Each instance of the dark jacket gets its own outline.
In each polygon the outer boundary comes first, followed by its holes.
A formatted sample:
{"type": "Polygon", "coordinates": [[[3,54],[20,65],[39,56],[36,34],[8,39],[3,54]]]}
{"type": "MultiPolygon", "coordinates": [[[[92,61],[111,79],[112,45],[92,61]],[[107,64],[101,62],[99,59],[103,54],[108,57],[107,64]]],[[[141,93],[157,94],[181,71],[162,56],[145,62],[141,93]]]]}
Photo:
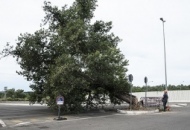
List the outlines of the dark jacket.
{"type": "Polygon", "coordinates": [[[167,102],[168,100],[168,94],[166,93],[164,93],[162,100],[162,102],[167,102]]]}

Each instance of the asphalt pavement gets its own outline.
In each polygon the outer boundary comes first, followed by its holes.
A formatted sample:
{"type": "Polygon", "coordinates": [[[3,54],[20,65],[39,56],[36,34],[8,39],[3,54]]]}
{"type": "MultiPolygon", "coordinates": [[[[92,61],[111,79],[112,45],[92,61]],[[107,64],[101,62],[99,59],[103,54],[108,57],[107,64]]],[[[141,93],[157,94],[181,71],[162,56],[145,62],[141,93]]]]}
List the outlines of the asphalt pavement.
{"type": "MultiPolygon", "coordinates": [[[[25,104],[1,104],[0,102],[0,120],[1,128],[6,129],[17,129],[25,127],[28,129],[27,125],[28,126],[29,126],[33,129],[34,126],[40,126],[43,124],[45,130],[45,126],[49,128],[52,128],[48,126],[50,124],[54,125],[54,123],[57,124],[57,121],[53,120],[56,116],[57,118],[57,113],[53,112],[45,106],[37,105],[30,106],[25,104]]],[[[122,115],[130,117],[132,115],[156,115],[163,114],[163,113],[146,111],[141,111],[140,114],[134,113],[140,111],[133,111],[122,109],[128,107],[125,105],[121,105],[123,106],[115,106],[114,109],[118,110],[116,111],[105,111],[103,110],[80,114],[66,115],[61,115],[66,118],[68,118],[66,122],[70,121],[71,122],[90,119],[90,120],[98,118],[100,119],[103,118],[112,118],[110,117],[118,118],[118,116],[122,115]],[[133,112],[133,114],[125,113],[127,112],[133,112]],[[121,109],[118,108],[123,108],[121,109]]],[[[173,104],[169,104],[172,106],[172,110],[173,111],[164,113],[164,114],[164,115],[171,114],[176,112],[180,112],[180,109],[188,106],[187,104],[177,103],[173,104]]],[[[112,107],[114,106],[109,106],[109,108],[114,108],[112,107]]],[[[43,126],[38,128],[43,129],[43,126]]],[[[60,121],[63,122],[65,121],[60,121]]]]}

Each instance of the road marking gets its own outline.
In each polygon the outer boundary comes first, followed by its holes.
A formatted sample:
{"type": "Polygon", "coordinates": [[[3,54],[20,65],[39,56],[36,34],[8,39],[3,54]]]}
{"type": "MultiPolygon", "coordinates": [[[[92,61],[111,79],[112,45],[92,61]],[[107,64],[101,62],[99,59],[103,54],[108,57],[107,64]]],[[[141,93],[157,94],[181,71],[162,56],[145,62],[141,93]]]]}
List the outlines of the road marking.
{"type": "Polygon", "coordinates": [[[0,124],[3,126],[1,127],[6,127],[6,125],[0,118],[0,124]]]}
{"type": "Polygon", "coordinates": [[[5,105],[16,106],[47,106],[47,104],[41,104],[43,105],[39,104],[35,104],[31,105],[27,104],[23,104],[9,103],[1,103],[1,105],[5,105]]]}
{"type": "Polygon", "coordinates": [[[14,127],[18,126],[22,126],[32,124],[31,122],[21,122],[23,123],[19,123],[13,126],[14,127]]]}
{"type": "MultiPolygon", "coordinates": [[[[25,122],[19,123],[15,125],[10,126],[10,127],[14,127],[26,125],[39,124],[48,123],[49,122],[53,122],[53,120],[48,120],[44,121],[41,121],[33,123],[31,122],[25,122]]],[[[66,122],[71,121],[84,120],[86,120],[94,118],[100,118],[112,116],[117,115],[123,115],[121,114],[114,114],[112,115],[101,116],[95,117],[84,117],[82,118],[78,117],[80,118],[66,120],[60,121],[58,122],[68,121],[66,122]]]]}
{"type": "MultiPolygon", "coordinates": [[[[58,122],[68,122],[82,120],[86,120],[94,118],[103,118],[117,115],[120,116],[126,115],[128,114],[114,113],[116,114],[108,115],[100,116],[92,117],[88,116],[90,117],[75,117],[75,119],[69,119],[66,117],[68,120],[65,120],[61,121],[61,120],[58,122]]],[[[10,126],[10,127],[14,127],[26,125],[30,125],[41,124],[51,122],[57,122],[52,120],[54,119],[50,117],[46,118],[49,120],[41,121],[40,120],[37,122],[25,122],[19,123],[15,125],[10,126]]],[[[171,113],[175,113],[173,112],[169,112],[163,113],[165,112],[161,113],[163,112],[160,112],[156,113],[148,113],[144,115],[153,115],[171,113]]],[[[129,116],[131,116],[130,114],[129,116]]],[[[135,116],[137,116],[136,114],[135,116]]],[[[33,120],[32,118],[31,120],[33,120]]]]}

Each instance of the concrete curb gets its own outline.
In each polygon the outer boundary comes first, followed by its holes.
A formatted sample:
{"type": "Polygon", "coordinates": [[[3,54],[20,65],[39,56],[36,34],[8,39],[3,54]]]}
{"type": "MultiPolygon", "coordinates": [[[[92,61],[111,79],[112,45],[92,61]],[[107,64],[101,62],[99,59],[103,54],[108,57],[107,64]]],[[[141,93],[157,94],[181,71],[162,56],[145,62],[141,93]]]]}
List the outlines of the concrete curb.
{"type": "Polygon", "coordinates": [[[173,107],[185,107],[189,105],[185,103],[178,103],[180,104],[176,103],[178,104],[172,104],[168,106],[173,107]]]}
{"type": "Polygon", "coordinates": [[[160,111],[158,109],[149,111],[135,111],[125,110],[121,110],[117,109],[117,112],[120,113],[130,115],[137,115],[146,114],[157,113],[160,111]]]}
{"type": "Polygon", "coordinates": [[[187,106],[187,104],[185,103],[179,103],[181,104],[177,104],[175,105],[183,106],[187,106]]]}

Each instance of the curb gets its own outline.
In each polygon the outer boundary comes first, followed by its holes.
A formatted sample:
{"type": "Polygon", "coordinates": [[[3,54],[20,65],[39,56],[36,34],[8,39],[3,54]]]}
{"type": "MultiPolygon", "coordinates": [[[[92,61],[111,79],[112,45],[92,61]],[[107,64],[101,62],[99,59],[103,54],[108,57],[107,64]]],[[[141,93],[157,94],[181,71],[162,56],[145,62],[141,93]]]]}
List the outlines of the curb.
{"type": "Polygon", "coordinates": [[[183,106],[187,106],[187,104],[183,103],[185,104],[180,103],[182,104],[177,104],[175,105],[183,106]]]}
{"type": "Polygon", "coordinates": [[[120,113],[130,115],[137,115],[146,114],[157,113],[160,111],[158,109],[150,111],[133,111],[125,110],[121,110],[117,109],[117,112],[120,113]]]}
{"type": "Polygon", "coordinates": [[[185,103],[181,103],[179,104],[172,104],[168,106],[175,107],[185,107],[189,105],[185,103]]]}

